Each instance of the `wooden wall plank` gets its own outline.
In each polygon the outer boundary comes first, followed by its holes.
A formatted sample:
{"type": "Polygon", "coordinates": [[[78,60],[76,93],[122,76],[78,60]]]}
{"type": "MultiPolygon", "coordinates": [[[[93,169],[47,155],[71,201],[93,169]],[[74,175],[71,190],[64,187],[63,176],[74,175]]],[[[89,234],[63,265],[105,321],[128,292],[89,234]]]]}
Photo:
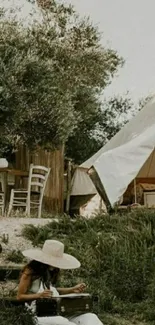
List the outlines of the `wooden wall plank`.
{"type": "MultiPolygon", "coordinates": [[[[26,146],[21,146],[18,150],[16,154],[16,168],[23,170],[29,170],[29,166],[31,163],[45,166],[51,168],[51,170],[45,191],[44,204],[46,210],[53,213],[63,213],[64,201],[63,203],[64,197],[64,150],[63,145],[59,150],[51,151],[45,150],[40,148],[34,152],[28,150],[26,146]]],[[[16,183],[19,185],[19,182],[16,183]]]]}

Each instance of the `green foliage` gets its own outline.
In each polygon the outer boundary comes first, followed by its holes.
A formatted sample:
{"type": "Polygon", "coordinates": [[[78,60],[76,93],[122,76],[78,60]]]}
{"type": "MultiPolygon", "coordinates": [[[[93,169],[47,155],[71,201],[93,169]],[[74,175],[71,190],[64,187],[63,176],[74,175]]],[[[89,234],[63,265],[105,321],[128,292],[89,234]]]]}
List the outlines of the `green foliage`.
{"type": "MultiPolygon", "coordinates": [[[[155,301],[155,268],[154,264],[155,248],[155,225],[154,210],[150,211],[146,210],[138,210],[123,216],[118,214],[112,215],[101,215],[89,220],[79,217],[75,219],[71,219],[67,216],[60,217],[59,221],[54,220],[45,226],[36,227],[32,225],[25,226],[23,229],[23,234],[27,239],[31,240],[34,246],[41,246],[46,239],[58,239],[64,242],[67,252],[73,254],[81,261],[82,265],[80,269],[72,271],[63,271],[61,275],[61,284],[65,286],[69,286],[81,281],[85,281],[88,286],[89,291],[99,296],[99,301],[95,310],[100,316],[104,324],[111,325],[131,325],[135,324],[140,325],[154,325],[155,317],[154,307],[155,301]]],[[[15,309],[10,310],[0,309],[0,319],[2,324],[12,324],[19,316],[15,309]]],[[[22,311],[18,324],[30,325],[35,323],[30,313],[26,319],[26,314],[22,311]]]]}
{"type": "Polygon", "coordinates": [[[35,318],[32,314],[32,313],[22,306],[20,307],[7,307],[4,302],[1,302],[0,305],[0,324],[5,325],[12,325],[16,324],[21,325],[36,325],[37,323],[35,318]]]}
{"type": "Polygon", "coordinates": [[[144,210],[130,213],[124,216],[116,214],[111,216],[107,215],[96,216],[96,218],[87,220],[78,216],[76,220],[72,220],[67,216],[60,218],[59,222],[54,221],[43,227],[26,226],[23,231],[23,235],[30,240],[31,240],[34,246],[42,245],[46,239],[58,239],[64,242],[67,252],[76,256],[81,262],[81,268],[73,272],[62,272],[62,281],[64,285],[72,285],[77,281],[85,281],[88,286],[88,290],[99,295],[99,310],[116,313],[136,315],[141,319],[145,318],[151,321],[154,316],[154,311],[153,306],[155,297],[154,284],[155,264],[154,266],[155,246],[155,224],[154,211],[149,212],[144,210]]]}
{"type": "Polygon", "coordinates": [[[9,161],[14,161],[14,153],[12,151],[12,145],[10,139],[6,136],[2,137],[0,139],[0,157],[4,157],[5,158],[9,161]]]}
{"type": "Polygon", "coordinates": [[[14,263],[19,264],[23,262],[24,262],[24,258],[20,250],[13,250],[7,254],[6,259],[6,260],[14,263]]]}
{"type": "Polygon", "coordinates": [[[79,96],[83,89],[99,102],[99,96],[121,64],[122,60],[115,51],[101,47],[100,35],[96,27],[94,27],[88,19],[80,19],[71,6],[65,6],[52,0],[50,11],[44,10],[40,12],[42,19],[38,20],[33,20],[33,23],[25,26],[18,20],[12,16],[1,15],[0,20],[0,36],[1,40],[0,55],[0,129],[2,135],[14,146],[20,141],[26,143],[29,147],[34,146],[56,147],[65,142],[85,116],[89,116],[89,106],[75,105],[79,100],[79,96]]]}
{"type": "Polygon", "coordinates": [[[83,116],[82,121],[78,123],[78,127],[74,131],[69,138],[66,144],[66,155],[71,158],[72,158],[75,163],[80,164],[87,160],[101,148],[109,140],[127,123],[129,119],[133,117],[151,98],[149,97],[140,100],[136,106],[134,103],[128,96],[121,97],[121,96],[114,97],[100,102],[89,92],[84,91],[79,93],[79,99],[75,107],[77,107],[79,111],[81,107],[89,107],[89,112],[88,116],[83,116]]]}
{"type": "Polygon", "coordinates": [[[82,90],[79,95],[79,99],[75,107],[76,107],[78,111],[81,109],[81,114],[84,114],[83,107],[88,107],[89,112],[88,116],[83,116],[82,121],[78,123],[78,127],[74,131],[74,132],[69,138],[66,144],[66,152],[67,156],[73,159],[76,163],[80,164],[85,161],[98,151],[103,145],[115,135],[128,120],[131,116],[137,112],[138,108],[134,104],[129,97],[115,97],[108,100],[105,100],[100,104],[97,99],[92,93],[82,90]]]}

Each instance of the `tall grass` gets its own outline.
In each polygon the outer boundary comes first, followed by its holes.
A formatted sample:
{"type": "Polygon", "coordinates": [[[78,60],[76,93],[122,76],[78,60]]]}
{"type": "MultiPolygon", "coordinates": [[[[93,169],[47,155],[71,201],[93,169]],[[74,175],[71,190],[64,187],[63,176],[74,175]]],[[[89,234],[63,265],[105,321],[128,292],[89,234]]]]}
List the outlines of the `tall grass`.
{"type": "Polygon", "coordinates": [[[137,210],[124,216],[117,214],[111,216],[107,215],[100,215],[93,219],[86,220],[86,219],[79,217],[73,220],[66,216],[60,218],[59,222],[54,221],[43,227],[26,226],[23,231],[23,235],[30,240],[31,240],[34,246],[41,246],[46,239],[58,239],[64,242],[67,252],[74,255],[80,260],[82,265],[80,269],[73,272],[66,272],[62,274],[62,280],[64,285],[71,285],[77,281],[84,281],[88,284],[89,291],[99,295],[99,306],[100,310],[123,313],[126,309],[134,311],[134,308],[139,309],[140,314],[148,318],[155,319],[155,312],[148,313],[148,308],[152,307],[155,301],[155,211],[141,211],[137,210]],[[145,301],[145,308],[141,307],[145,301]]]}
{"type": "Polygon", "coordinates": [[[23,307],[7,307],[4,302],[1,302],[0,305],[0,324],[3,325],[38,325],[34,316],[30,311],[23,307]]]}
{"type": "MultiPolygon", "coordinates": [[[[111,325],[124,324],[155,324],[155,225],[155,211],[150,211],[138,210],[125,215],[115,214],[111,216],[107,215],[100,215],[92,219],[87,220],[80,217],[73,219],[67,216],[60,217],[59,222],[55,220],[44,226],[36,227],[32,225],[25,226],[23,230],[23,236],[30,240],[34,246],[41,246],[46,239],[57,239],[64,242],[67,252],[76,256],[81,262],[81,268],[74,271],[62,271],[61,284],[67,286],[72,285],[80,281],[85,281],[88,287],[88,291],[98,295],[99,300],[96,306],[96,312],[100,314],[105,324],[111,325]],[[111,314],[110,318],[106,313],[111,314]],[[124,318],[127,319],[124,323],[124,318]],[[118,315],[123,317],[122,319],[118,315]]],[[[0,324],[7,324],[11,325],[14,323],[25,325],[34,325],[34,320],[31,315],[19,317],[20,313],[13,312],[11,319],[11,312],[5,312],[5,307],[0,313],[0,324]],[[16,322],[17,316],[19,320],[16,322]]]]}

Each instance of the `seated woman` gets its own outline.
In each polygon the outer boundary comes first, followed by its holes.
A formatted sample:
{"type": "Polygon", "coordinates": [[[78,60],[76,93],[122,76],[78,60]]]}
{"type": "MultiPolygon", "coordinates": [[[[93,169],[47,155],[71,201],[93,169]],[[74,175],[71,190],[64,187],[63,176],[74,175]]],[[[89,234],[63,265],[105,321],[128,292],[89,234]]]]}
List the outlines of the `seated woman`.
{"type": "MultiPolygon", "coordinates": [[[[58,278],[60,269],[74,269],[80,267],[80,262],[74,257],[68,254],[64,254],[64,246],[61,242],[53,240],[46,240],[44,244],[42,249],[30,249],[23,252],[23,255],[31,259],[31,262],[25,266],[21,274],[17,297],[18,300],[23,300],[30,301],[30,309],[33,305],[32,300],[36,300],[42,298],[49,298],[53,296],[57,296],[60,294],[81,293],[85,290],[86,286],[84,283],[79,284],[74,287],[70,288],[54,288],[58,278]]],[[[38,325],[73,325],[77,324],[82,325],[103,325],[96,315],[92,313],[87,313],[82,315],[68,319],[60,316],[42,317],[37,317],[38,325]]]]}

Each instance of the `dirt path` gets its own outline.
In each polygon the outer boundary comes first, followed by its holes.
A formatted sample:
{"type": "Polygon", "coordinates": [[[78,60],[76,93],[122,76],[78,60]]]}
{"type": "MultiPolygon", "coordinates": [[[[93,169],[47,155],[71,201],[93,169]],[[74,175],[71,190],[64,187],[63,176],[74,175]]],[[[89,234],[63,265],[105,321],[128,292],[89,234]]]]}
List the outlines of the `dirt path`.
{"type": "MultiPolygon", "coordinates": [[[[22,237],[21,234],[23,226],[27,224],[32,224],[36,226],[43,225],[44,225],[51,221],[51,219],[46,219],[26,218],[1,218],[0,216],[0,243],[2,246],[2,253],[0,253],[0,265],[2,265],[6,264],[5,257],[6,254],[13,250],[21,250],[27,249],[32,247],[32,244],[27,240],[22,237]],[[8,236],[8,242],[7,244],[3,243],[3,235],[8,236]]],[[[9,262],[10,266],[14,263],[9,262]]]]}

